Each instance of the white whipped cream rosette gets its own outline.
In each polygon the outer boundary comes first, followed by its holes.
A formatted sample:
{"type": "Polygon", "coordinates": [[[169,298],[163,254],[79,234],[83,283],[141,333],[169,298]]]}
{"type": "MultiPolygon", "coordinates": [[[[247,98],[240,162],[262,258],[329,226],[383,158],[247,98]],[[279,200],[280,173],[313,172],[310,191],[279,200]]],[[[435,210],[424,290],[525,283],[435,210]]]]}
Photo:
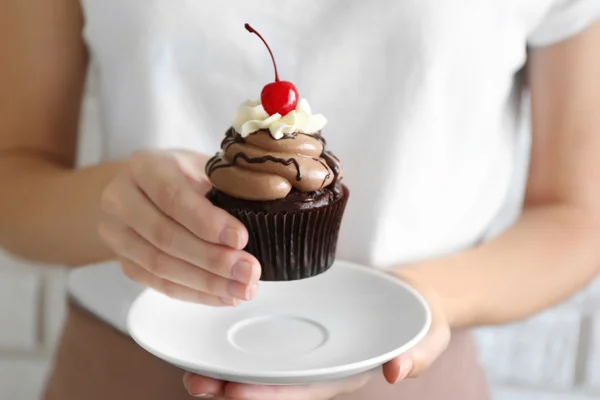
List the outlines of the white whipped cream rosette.
{"type": "Polygon", "coordinates": [[[233,124],[233,128],[244,138],[253,133],[259,130],[268,129],[272,137],[277,140],[293,133],[313,134],[318,132],[326,125],[327,121],[325,117],[321,114],[313,114],[310,105],[306,99],[300,99],[297,105],[296,109],[283,116],[277,113],[269,116],[259,101],[247,101],[239,107],[236,113],[233,124]]]}

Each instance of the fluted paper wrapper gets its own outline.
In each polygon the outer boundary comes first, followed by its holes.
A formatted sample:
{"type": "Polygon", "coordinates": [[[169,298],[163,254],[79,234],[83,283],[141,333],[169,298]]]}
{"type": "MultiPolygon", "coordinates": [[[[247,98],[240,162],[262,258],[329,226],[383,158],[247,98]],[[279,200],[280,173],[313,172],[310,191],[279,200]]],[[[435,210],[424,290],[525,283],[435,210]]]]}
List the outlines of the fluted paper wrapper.
{"type": "Polygon", "coordinates": [[[249,235],[249,241],[245,250],[256,257],[261,264],[262,270],[261,281],[286,281],[303,279],[318,275],[328,270],[335,260],[338,235],[348,196],[346,189],[344,195],[329,205],[308,210],[288,212],[272,213],[258,212],[240,209],[228,209],[219,205],[242,222],[247,228],[249,235]]]}

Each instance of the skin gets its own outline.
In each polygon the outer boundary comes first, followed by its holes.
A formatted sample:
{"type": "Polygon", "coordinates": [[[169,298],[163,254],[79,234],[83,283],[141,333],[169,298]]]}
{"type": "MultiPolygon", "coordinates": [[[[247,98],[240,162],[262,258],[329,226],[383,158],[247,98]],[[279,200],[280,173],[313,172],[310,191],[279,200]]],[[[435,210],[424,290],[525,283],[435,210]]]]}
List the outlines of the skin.
{"type": "MultiPolygon", "coordinates": [[[[75,266],[112,259],[121,259],[125,273],[132,279],[177,298],[221,306],[252,299],[261,269],[254,258],[242,250],[248,237],[241,223],[205,201],[203,194],[209,186],[203,173],[204,155],[175,151],[139,152],[126,159],[83,169],[74,168],[78,121],[88,59],[81,35],[83,21],[78,0],[7,0],[0,15],[0,46],[6,55],[0,75],[0,180],[4,187],[0,201],[0,245],[18,256],[51,264],[75,266]]],[[[600,23],[578,35],[555,46],[532,51],[528,64],[528,81],[532,96],[533,148],[524,210],[518,221],[504,233],[486,244],[457,254],[412,265],[389,268],[389,272],[409,282],[425,295],[433,311],[433,327],[424,341],[408,353],[386,364],[382,370],[389,383],[420,375],[447,348],[452,330],[513,322],[532,315],[567,298],[588,284],[597,275],[600,265],[600,186],[596,180],[600,173],[600,114],[597,110],[600,99],[600,23]]],[[[192,395],[210,395],[240,400],[301,399],[322,400],[359,389],[370,379],[369,373],[338,382],[292,387],[250,386],[186,374],[183,382],[192,395]]]]}
{"type": "Polygon", "coordinates": [[[118,258],[126,275],[138,282],[178,299],[219,306],[234,305],[254,297],[261,268],[254,257],[243,251],[249,237],[241,222],[211,204],[204,196],[210,186],[203,171],[207,156],[180,151],[146,151],[137,153],[124,160],[79,170],[74,168],[79,114],[87,65],[87,54],[81,35],[83,21],[79,4],[77,0],[15,0],[5,2],[7,11],[0,16],[0,48],[7,49],[8,56],[0,77],[0,86],[6,95],[0,98],[0,180],[7,189],[0,198],[0,245],[17,255],[39,261],[74,266],[118,258]]]}

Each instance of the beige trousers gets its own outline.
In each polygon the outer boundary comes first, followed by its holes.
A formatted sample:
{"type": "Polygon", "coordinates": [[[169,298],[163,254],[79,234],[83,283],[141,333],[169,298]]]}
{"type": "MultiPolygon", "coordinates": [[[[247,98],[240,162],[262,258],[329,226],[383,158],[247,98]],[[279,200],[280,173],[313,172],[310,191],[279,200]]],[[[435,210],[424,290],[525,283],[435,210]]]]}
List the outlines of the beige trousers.
{"type": "MultiPolygon", "coordinates": [[[[76,306],[70,305],[65,327],[55,357],[52,371],[49,377],[43,400],[176,400],[191,399],[182,386],[183,372],[144,351],[129,338],[100,321],[76,306]]],[[[391,385],[387,384],[379,376],[358,392],[340,397],[335,400],[489,400],[483,373],[477,361],[476,352],[471,335],[465,332],[455,333],[450,347],[434,366],[420,378],[391,385]]]]}

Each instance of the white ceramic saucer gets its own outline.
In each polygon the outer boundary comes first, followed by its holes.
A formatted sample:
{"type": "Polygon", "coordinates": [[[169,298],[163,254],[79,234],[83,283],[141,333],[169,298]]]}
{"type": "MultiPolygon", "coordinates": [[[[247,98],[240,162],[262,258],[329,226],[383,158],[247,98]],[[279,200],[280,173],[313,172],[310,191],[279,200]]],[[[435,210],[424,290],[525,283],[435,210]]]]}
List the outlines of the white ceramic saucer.
{"type": "Polygon", "coordinates": [[[431,318],[428,306],[419,294],[401,281],[372,269],[344,262],[337,261],[328,272],[309,279],[289,282],[261,282],[255,300],[234,308],[219,308],[187,303],[171,299],[153,290],[147,290],[137,298],[130,310],[128,318],[129,331],[135,341],[152,354],[183,369],[223,380],[248,383],[278,385],[306,383],[339,379],[375,368],[414,346],[428,331],[431,318]]]}

